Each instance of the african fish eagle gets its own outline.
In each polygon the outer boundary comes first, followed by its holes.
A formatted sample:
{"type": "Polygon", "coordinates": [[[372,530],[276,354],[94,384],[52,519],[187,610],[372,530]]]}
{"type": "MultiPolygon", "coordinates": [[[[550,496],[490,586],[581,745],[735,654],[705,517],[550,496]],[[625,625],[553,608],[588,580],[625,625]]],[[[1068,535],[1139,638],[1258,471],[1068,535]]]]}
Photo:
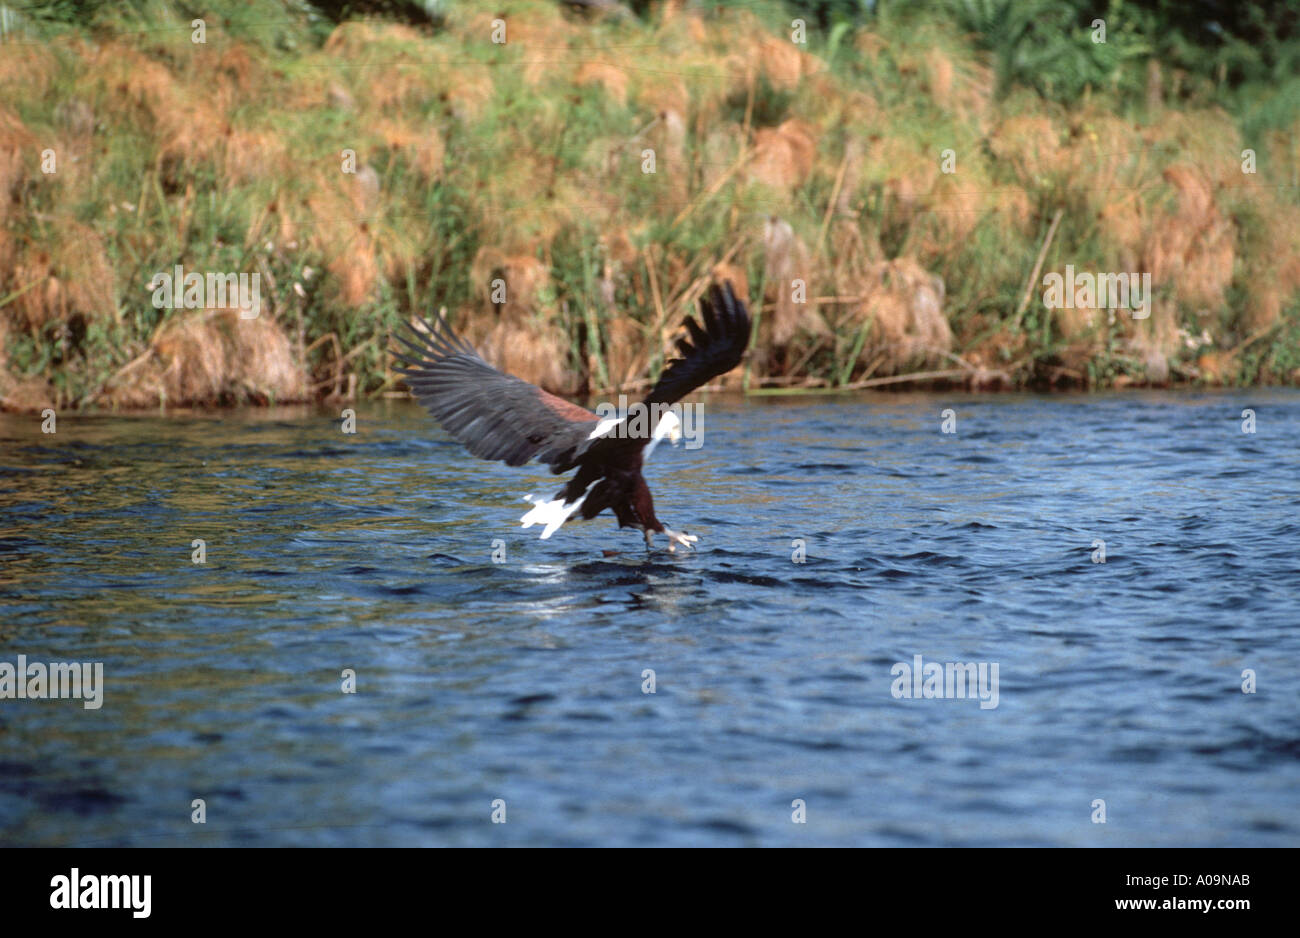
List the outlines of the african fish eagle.
{"type": "Polygon", "coordinates": [[[680,422],[669,407],[700,386],[740,364],[751,334],[751,317],[728,283],[699,299],[702,327],[690,315],[684,320],[687,334],[675,342],[681,355],[667,365],[641,405],[649,413],[664,413],[651,431],[646,421],[605,418],[492,367],[439,316],[437,323],[423,322],[425,332],[409,328],[395,336],[407,349],[394,355],[407,367],[399,368],[414,395],[450,434],[476,456],[518,467],[535,457],[557,474],[579,469],[551,501],[526,496],[535,506],[522,517],[522,527],[543,524],[542,538],[548,538],[574,513],[588,520],[611,508],[620,527],[640,528],[650,550],[654,532],[667,535],[671,552],[678,543],[689,549],[699,537],[670,530],[655,515],[653,500],[641,470],[645,458],[662,438],[680,439],[680,422]]]}

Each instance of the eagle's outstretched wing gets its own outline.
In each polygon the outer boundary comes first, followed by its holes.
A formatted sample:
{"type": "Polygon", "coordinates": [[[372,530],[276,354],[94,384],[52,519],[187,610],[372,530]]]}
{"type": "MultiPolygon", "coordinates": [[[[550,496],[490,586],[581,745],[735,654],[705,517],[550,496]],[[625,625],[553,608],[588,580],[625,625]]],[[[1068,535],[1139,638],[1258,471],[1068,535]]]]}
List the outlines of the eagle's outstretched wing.
{"type": "Polygon", "coordinates": [[[750,340],[751,318],[743,302],[735,297],[731,284],[715,285],[699,301],[703,328],[689,315],[684,322],[689,335],[678,339],[676,344],[682,357],[669,363],[645,399],[646,404],[672,404],[710,380],[735,368],[742,359],[750,340]]]}
{"type": "Polygon", "coordinates": [[[409,327],[394,336],[407,350],[392,353],[408,367],[399,368],[412,392],[448,432],[476,456],[518,467],[535,457],[558,473],[572,469],[592,441],[590,436],[600,423],[597,415],[518,378],[500,372],[484,361],[468,343],[456,336],[442,315],[435,324],[422,319],[426,332],[409,327]]]}

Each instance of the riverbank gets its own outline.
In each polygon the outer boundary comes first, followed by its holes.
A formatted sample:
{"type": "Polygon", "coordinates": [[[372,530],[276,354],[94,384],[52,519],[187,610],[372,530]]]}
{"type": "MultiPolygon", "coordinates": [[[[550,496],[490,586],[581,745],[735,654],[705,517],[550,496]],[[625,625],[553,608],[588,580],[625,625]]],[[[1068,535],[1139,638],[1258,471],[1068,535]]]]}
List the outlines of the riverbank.
{"type": "Polygon", "coordinates": [[[697,10],[667,2],[644,17],[576,18],[550,2],[505,3],[495,14],[453,3],[441,24],[422,26],[377,19],[336,22],[261,0],[220,9],[198,36],[189,16],[143,23],[105,6],[94,21],[60,26],[33,21],[0,43],[0,325],[0,408],[22,410],[358,400],[400,392],[385,343],[398,322],[439,309],[497,365],[558,393],[577,396],[637,391],[660,368],[682,316],[713,278],[731,280],[759,314],[750,361],[723,386],[754,391],[912,386],[935,381],[974,389],[1300,383],[1300,123],[1293,107],[1261,98],[1248,109],[1151,57],[1141,96],[1092,85],[1065,101],[1002,80],[993,55],[943,17],[874,20],[795,36],[779,10],[697,10]],[[1092,289],[1050,300],[1051,276],[1094,276],[1092,289]],[[172,274],[197,276],[203,290],[158,289],[172,274]],[[1126,306],[1101,287],[1123,276],[1126,306]]]}

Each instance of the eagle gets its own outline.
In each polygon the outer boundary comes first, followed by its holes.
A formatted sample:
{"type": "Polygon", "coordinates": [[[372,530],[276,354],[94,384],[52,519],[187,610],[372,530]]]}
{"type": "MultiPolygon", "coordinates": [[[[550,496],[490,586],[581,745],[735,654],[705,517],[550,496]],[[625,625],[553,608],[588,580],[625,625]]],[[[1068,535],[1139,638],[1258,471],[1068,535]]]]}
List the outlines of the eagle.
{"type": "Polygon", "coordinates": [[[745,304],[735,296],[731,283],[715,285],[699,301],[700,322],[688,315],[684,322],[686,333],[675,342],[680,356],[667,364],[639,407],[641,419],[601,416],[489,365],[469,344],[454,333],[441,313],[434,324],[421,317],[422,331],[409,323],[393,335],[403,348],[393,350],[410,391],[448,433],[479,458],[520,466],[535,458],[557,474],[578,470],[551,500],[526,495],[533,507],[520,519],[524,528],[542,524],[541,539],[548,538],[575,514],[585,521],[611,509],[620,527],[642,530],[647,550],[653,547],[653,534],[665,534],[670,552],[678,545],[691,550],[699,537],[670,529],[656,517],[653,498],[642,473],[644,461],[664,437],[676,444],[682,432],[676,405],[687,394],[739,365],[749,344],[752,322],[745,304]]]}

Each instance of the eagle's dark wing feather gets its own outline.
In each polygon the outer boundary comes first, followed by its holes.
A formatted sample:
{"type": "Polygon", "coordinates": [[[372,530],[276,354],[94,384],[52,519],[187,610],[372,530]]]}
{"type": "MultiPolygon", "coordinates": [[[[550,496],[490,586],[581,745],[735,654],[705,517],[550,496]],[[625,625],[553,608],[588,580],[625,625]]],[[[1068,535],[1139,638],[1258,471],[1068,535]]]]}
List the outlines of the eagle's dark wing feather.
{"type": "Polygon", "coordinates": [[[730,284],[720,287],[714,284],[708,295],[699,299],[703,328],[691,317],[687,317],[685,325],[689,335],[678,339],[677,346],[682,357],[669,363],[645,399],[646,404],[672,404],[710,380],[735,368],[741,361],[749,342],[751,327],[751,318],[744,304],[735,297],[730,284]]]}
{"type": "Polygon", "coordinates": [[[478,458],[503,461],[512,466],[522,465],[535,457],[558,473],[572,468],[589,445],[589,436],[599,422],[597,415],[520,379],[502,373],[484,361],[468,343],[456,336],[441,315],[436,324],[423,320],[425,333],[409,327],[393,336],[406,350],[393,349],[394,356],[407,366],[398,370],[415,396],[444,428],[478,458]]]}

